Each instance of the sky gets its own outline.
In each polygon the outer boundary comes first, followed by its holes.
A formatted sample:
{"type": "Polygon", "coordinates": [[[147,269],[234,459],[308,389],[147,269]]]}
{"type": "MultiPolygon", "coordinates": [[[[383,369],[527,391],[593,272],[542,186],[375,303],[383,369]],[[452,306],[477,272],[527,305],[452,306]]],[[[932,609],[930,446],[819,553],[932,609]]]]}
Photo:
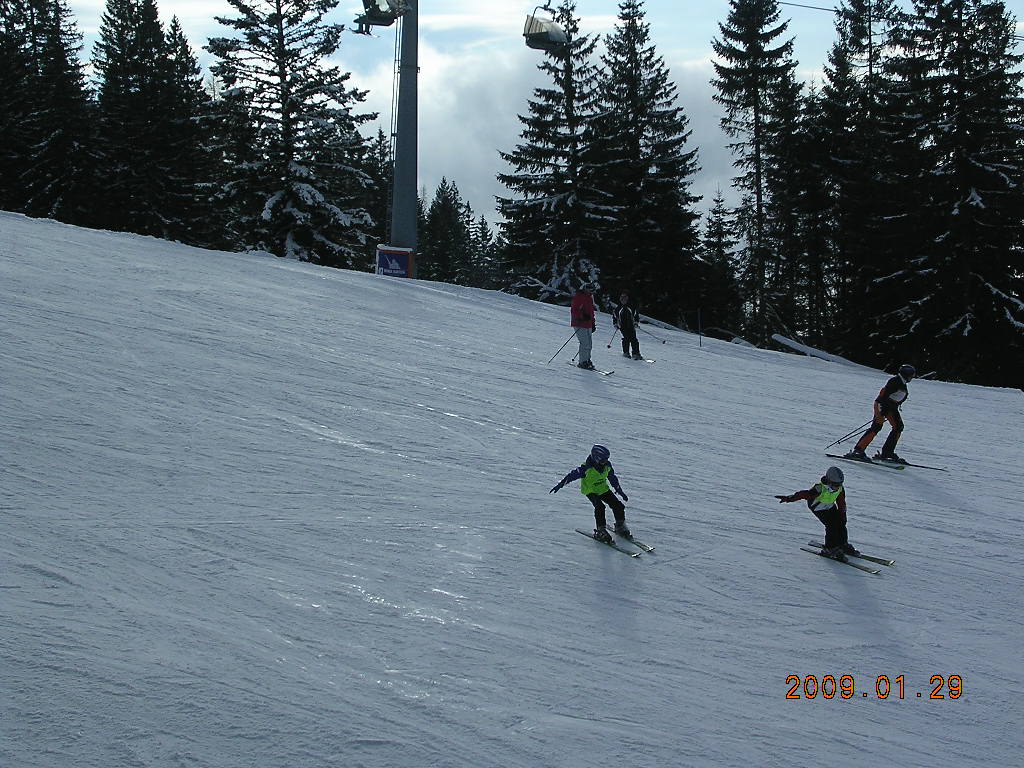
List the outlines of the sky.
{"type": "MultiPolygon", "coordinates": [[[[454,181],[476,212],[496,221],[494,197],[507,193],[494,176],[509,170],[497,152],[514,150],[521,127],[516,115],[526,112],[533,89],[549,82],[535,67],[543,55],[524,46],[522,24],[537,5],[516,0],[420,0],[420,132],[419,183],[431,196],[443,176],[454,181]]],[[[692,192],[705,198],[698,208],[706,210],[718,188],[731,198],[732,160],[719,127],[720,108],[712,99],[711,43],[728,14],[728,0],[648,0],[646,8],[653,44],[668,66],[693,133],[688,147],[698,149],[702,171],[695,177],[692,192]]],[[[390,123],[395,39],[393,28],[375,28],[376,38],[346,35],[336,57],[343,70],[352,72],[352,84],[370,91],[366,111],[378,112],[386,132],[390,123]]],[[[781,9],[794,41],[799,78],[821,83],[821,72],[834,38],[831,12],[785,4],[781,9]]],[[[216,23],[213,16],[233,14],[224,0],[165,0],[158,5],[164,23],[176,14],[203,64],[210,62],[202,47],[209,37],[224,35],[227,29],[216,23]]],[[[577,0],[582,32],[604,35],[613,30],[618,11],[617,0],[577,0]]],[[[103,0],[72,0],[71,5],[85,38],[87,56],[92,50],[104,5],[103,0]]],[[[343,0],[328,19],[348,25],[362,8],[360,0],[343,0]]],[[[1024,0],[1010,0],[1006,6],[1019,18],[1024,16],[1024,0]]],[[[832,7],[831,2],[805,2],[803,6],[832,7]]]]}
{"type": "Polygon", "coordinates": [[[575,343],[549,361],[570,332],[568,309],[477,289],[325,268],[261,255],[212,252],[130,234],[101,232],[0,212],[0,711],[0,765],[12,768],[371,768],[818,767],[980,768],[1019,765],[1023,748],[1024,522],[1019,489],[1022,392],[915,379],[905,405],[901,456],[948,470],[890,469],[843,461],[851,541],[863,551],[897,560],[875,576],[801,550],[822,528],[803,503],[781,504],[773,496],[811,487],[831,463],[822,448],[866,419],[886,373],[642,325],[641,350],[656,363],[625,360],[611,342],[610,317],[598,315],[594,360],[610,377],[569,366],[575,343]],[[592,509],[575,484],[548,492],[597,442],[606,445],[625,494],[627,524],[654,551],[634,559],[574,532],[594,526],[592,509]]]}

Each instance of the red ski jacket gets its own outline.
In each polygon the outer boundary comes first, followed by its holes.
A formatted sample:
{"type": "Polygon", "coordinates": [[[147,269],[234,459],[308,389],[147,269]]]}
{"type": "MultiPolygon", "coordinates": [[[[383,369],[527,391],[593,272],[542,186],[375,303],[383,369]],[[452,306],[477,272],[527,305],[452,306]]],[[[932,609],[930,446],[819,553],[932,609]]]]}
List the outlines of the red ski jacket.
{"type": "Polygon", "coordinates": [[[596,308],[591,294],[583,291],[579,291],[573,297],[571,304],[571,326],[575,328],[589,328],[596,331],[596,308]]]}

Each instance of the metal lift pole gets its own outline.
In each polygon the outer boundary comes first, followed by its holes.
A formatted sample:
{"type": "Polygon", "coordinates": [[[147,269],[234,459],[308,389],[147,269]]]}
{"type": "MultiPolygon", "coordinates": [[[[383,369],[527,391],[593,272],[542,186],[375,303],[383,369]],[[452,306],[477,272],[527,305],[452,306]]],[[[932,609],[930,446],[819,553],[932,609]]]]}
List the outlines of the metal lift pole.
{"type": "Polygon", "coordinates": [[[418,96],[417,91],[418,69],[418,0],[404,0],[408,9],[401,17],[401,27],[398,104],[397,109],[390,245],[415,251],[417,247],[418,96]]]}

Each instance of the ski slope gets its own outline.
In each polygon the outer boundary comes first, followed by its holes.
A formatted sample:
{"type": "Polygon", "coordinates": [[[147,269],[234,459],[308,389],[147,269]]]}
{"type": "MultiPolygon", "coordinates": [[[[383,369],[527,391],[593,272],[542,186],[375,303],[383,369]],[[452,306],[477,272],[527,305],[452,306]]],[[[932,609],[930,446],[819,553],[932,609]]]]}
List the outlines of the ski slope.
{"type": "Polygon", "coordinates": [[[592,768],[596,766],[1019,766],[1024,745],[1021,461],[1022,392],[927,381],[912,381],[900,454],[950,472],[894,471],[845,463],[852,543],[898,562],[875,577],[798,550],[822,528],[802,504],[779,505],[772,495],[810,487],[829,465],[822,448],[866,419],[886,374],[659,329],[639,340],[652,365],[621,358],[608,316],[599,317],[593,360],[616,373],[608,378],[566,366],[576,344],[546,362],[570,334],[567,309],[469,288],[325,269],[258,255],[226,254],[0,213],[0,623],[0,765],[11,768],[207,767],[212,768],[592,768]],[[596,442],[610,446],[634,534],[658,549],[635,560],[572,532],[594,525],[590,505],[575,486],[547,492],[596,442]],[[854,695],[787,699],[790,676],[851,676],[854,695]],[[936,675],[963,679],[960,698],[930,699],[936,675]],[[892,681],[887,700],[875,693],[880,674],[892,681]]]}

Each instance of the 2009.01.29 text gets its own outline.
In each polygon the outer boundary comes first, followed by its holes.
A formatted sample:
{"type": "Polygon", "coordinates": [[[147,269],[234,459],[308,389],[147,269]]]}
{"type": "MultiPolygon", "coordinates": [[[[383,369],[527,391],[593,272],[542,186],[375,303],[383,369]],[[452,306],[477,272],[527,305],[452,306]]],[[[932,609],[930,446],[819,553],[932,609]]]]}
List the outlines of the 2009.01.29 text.
{"type": "Polygon", "coordinates": [[[820,678],[814,675],[803,676],[789,675],[786,679],[787,691],[785,699],[814,699],[819,696],[825,699],[832,699],[838,697],[842,699],[865,698],[887,699],[891,697],[896,699],[913,698],[942,699],[959,699],[964,693],[961,675],[931,675],[929,682],[930,691],[910,691],[906,686],[905,674],[891,678],[887,675],[880,675],[874,678],[874,685],[866,690],[859,690],[852,675],[842,675],[838,679],[832,675],[826,675],[820,678]]]}

